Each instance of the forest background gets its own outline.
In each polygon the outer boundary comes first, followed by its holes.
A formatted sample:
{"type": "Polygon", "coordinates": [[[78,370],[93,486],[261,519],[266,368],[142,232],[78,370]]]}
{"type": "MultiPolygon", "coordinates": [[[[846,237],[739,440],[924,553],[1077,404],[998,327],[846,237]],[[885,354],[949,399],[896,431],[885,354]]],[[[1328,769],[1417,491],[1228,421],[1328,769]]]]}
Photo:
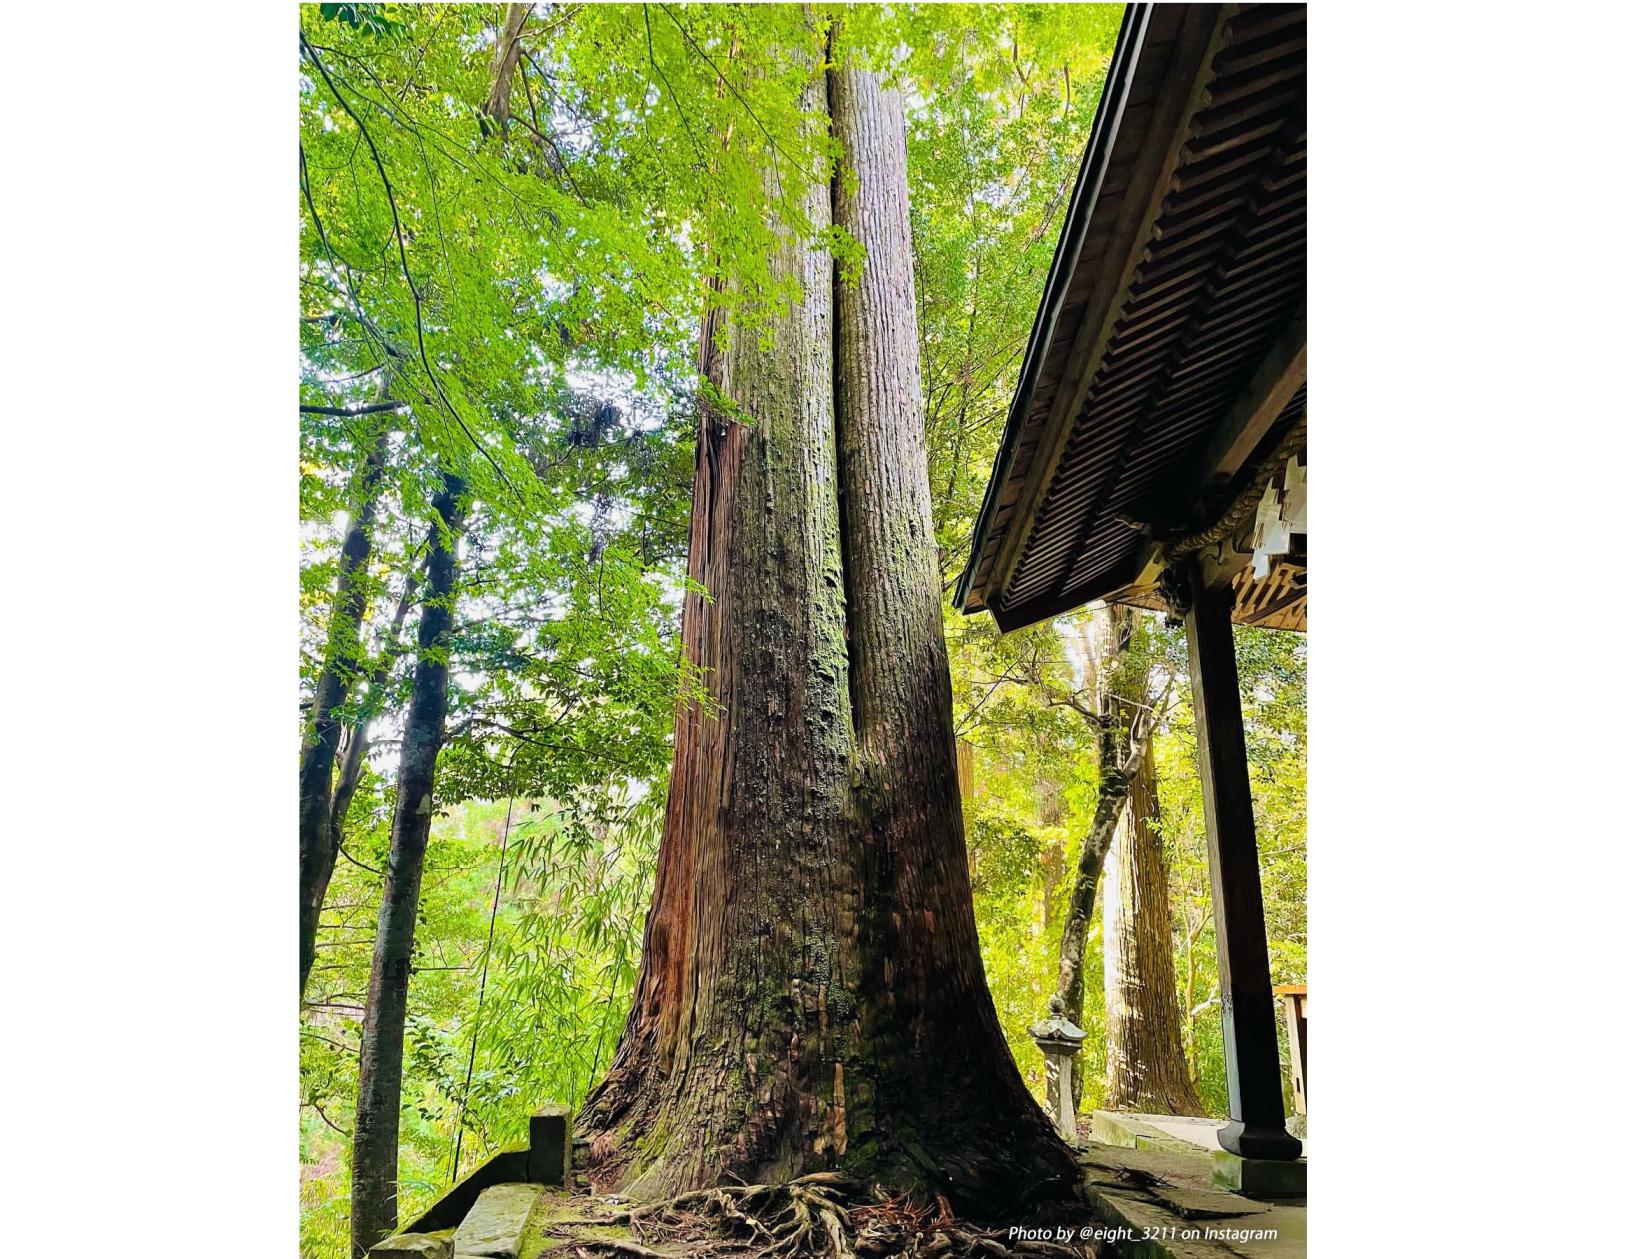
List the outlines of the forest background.
{"type": "MultiPolygon", "coordinates": [[[[436,810],[424,859],[404,1042],[400,1168],[402,1216],[522,1129],[539,1101],[578,1102],[608,1064],[631,997],[661,820],[674,703],[705,683],[682,672],[676,653],[696,409],[694,346],[706,310],[775,295],[765,267],[763,164],[805,174],[822,157],[798,136],[792,77],[754,54],[797,9],[650,5],[306,5],[300,10],[301,664],[305,726],[319,707],[335,730],[339,845],[315,938],[300,1020],[301,1234],[306,1255],[345,1254],[357,1063],[423,608],[445,611],[446,734],[434,763],[436,810]],[[469,505],[449,542],[461,564],[455,591],[425,596],[436,497],[454,467],[469,505]]],[[[990,985],[1012,1053],[1036,1092],[1043,1070],[1026,1030],[1056,988],[1063,920],[1102,779],[1097,732],[1080,703],[1107,616],[1086,612],[1007,636],[948,607],[1081,157],[1122,10],[1108,6],[909,6],[849,15],[857,41],[893,63],[909,97],[909,166],[928,444],[978,927],[990,985]]],[[[1131,648],[1164,703],[1153,742],[1183,1056],[1203,1110],[1224,1113],[1225,1084],[1205,851],[1182,636],[1139,616],[1131,648]]],[[[1238,635],[1274,978],[1305,978],[1305,639],[1243,628],[1238,635]]],[[[1103,1101],[1108,1040],[1101,925],[1108,903],[1086,937],[1080,1106],[1103,1101]]]]}

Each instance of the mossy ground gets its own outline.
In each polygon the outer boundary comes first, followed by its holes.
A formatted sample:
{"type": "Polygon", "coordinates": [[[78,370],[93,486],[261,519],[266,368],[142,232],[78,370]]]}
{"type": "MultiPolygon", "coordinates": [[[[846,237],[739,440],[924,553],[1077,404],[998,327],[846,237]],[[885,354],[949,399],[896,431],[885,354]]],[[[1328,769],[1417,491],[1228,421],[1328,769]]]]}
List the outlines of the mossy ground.
{"type": "Polygon", "coordinates": [[[631,1241],[633,1235],[628,1227],[606,1218],[603,1223],[576,1223],[602,1214],[608,1217],[612,1210],[586,1194],[575,1193],[556,1187],[542,1187],[526,1235],[519,1259],[534,1259],[546,1253],[564,1251],[575,1242],[590,1240],[631,1241]],[[567,1226],[558,1222],[573,1221],[567,1226]]]}

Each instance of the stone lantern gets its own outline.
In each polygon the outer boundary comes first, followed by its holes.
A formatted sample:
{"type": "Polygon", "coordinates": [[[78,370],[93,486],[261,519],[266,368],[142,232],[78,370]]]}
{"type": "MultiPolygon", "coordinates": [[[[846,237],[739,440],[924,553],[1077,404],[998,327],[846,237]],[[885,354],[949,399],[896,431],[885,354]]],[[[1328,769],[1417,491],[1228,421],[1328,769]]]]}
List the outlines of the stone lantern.
{"type": "Polygon", "coordinates": [[[1047,1111],[1064,1139],[1070,1143],[1078,1140],[1071,1077],[1071,1063],[1084,1038],[1084,1031],[1065,1017],[1062,998],[1058,995],[1051,998],[1049,1016],[1031,1026],[1028,1030],[1045,1056],[1047,1111]]]}

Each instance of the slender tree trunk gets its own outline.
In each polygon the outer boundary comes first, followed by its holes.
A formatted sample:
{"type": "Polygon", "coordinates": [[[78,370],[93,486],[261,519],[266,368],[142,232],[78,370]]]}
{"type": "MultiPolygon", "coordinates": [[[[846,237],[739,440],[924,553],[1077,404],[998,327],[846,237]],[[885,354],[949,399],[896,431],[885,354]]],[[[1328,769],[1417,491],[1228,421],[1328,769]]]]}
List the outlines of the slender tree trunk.
{"type": "Polygon", "coordinates": [[[317,924],[336,856],[331,827],[333,772],[343,728],[340,712],[362,667],[361,630],[368,608],[367,569],[387,447],[389,424],[380,418],[352,487],[353,514],[341,552],[334,601],[322,671],[317,681],[310,720],[302,743],[299,768],[300,935],[300,991],[302,999],[314,959],[317,924]]]}
{"type": "MultiPolygon", "coordinates": [[[[749,332],[707,366],[713,381],[750,419],[742,425],[708,414],[699,441],[688,571],[711,595],[686,600],[683,651],[715,689],[715,716],[690,703],[679,714],[668,808],[638,990],[613,1066],[584,1108],[594,1183],[642,1197],[837,1167],[870,1182],[943,1191],[959,1204],[997,1206],[1051,1182],[1073,1182],[1077,1169],[1023,1086],[996,1020],[978,952],[960,807],[925,455],[904,166],[903,102],[868,73],[839,70],[810,80],[802,106],[817,121],[830,112],[853,179],[838,179],[833,218],[867,249],[863,273],[836,283],[827,252],[785,233],[770,265],[799,283],[802,300],[772,317],[771,345],[749,332]]],[[[816,232],[832,222],[832,187],[815,182],[800,208],[816,232]]]]}
{"type": "Polygon", "coordinates": [[[1187,1070],[1180,1037],[1181,1013],[1175,985],[1167,871],[1165,864],[1152,741],[1148,734],[1146,754],[1131,784],[1129,799],[1103,874],[1104,981],[1107,1022],[1107,1071],[1105,1104],[1110,1109],[1191,1116],[1202,1112],[1187,1070]]]}
{"type": "Polygon", "coordinates": [[[351,1246],[356,1257],[396,1228],[398,1137],[404,1027],[423,862],[434,810],[433,797],[436,761],[443,741],[448,698],[448,641],[453,619],[457,570],[456,551],[464,519],[463,481],[448,473],[434,498],[424,602],[420,618],[412,696],[404,728],[389,855],[375,943],[362,1036],[352,1159],[351,1246]]]}
{"type": "Polygon", "coordinates": [[[1092,682],[1098,715],[1099,785],[1096,805],[1081,849],[1071,897],[1063,927],[1058,988],[1067,1016],[1076,1022],[1081,1015],[1083,994],[1083,957],[1106,856],[1128,800],[1131,783],[1143,763],[1153,722],[1146,709],[1124,704],[1114,692],[1117,656],[1127,641],[1130,624],[1126,610],[1114,607],[1092,627],[1097,634],[1103,631],[1110,637],[1097,644],[1092,682]]]}
{"type": "MultiPolygon", "coordinates": [[[[1185,1038],[1189,1076],[1200,1099],[1203,1080],[1200,1056],[1197,1050],[1196,1017],[1209,1002],[1198,1004],[1195,997],[1196,977],[1196,943],[1202,931],[1208,924],[1210,912],[1204,911],[1193,925],[1188,910],[1185,926],[1185,973],[1183,1003],[1186,1032],[1185,1038]]],[[[1210,1001],[1217,999],[1217,993],[1210,1001]]]]}
{"type": "Polygon", "coordinates": [[[390,672],[400,653],[400,639],[406,617],[414,603],[419,578],[416,571],[409,570],[379,657],[367,679],[368,688],[357,717],[347,730],[340,751],[339,774],[334,788],[330,815],[331,845],[336,858],[343,838],[343,830],[354,795],[357,790],[370,746],[371,725],[380,708],[380,693],[388,684],[390,672]]]}

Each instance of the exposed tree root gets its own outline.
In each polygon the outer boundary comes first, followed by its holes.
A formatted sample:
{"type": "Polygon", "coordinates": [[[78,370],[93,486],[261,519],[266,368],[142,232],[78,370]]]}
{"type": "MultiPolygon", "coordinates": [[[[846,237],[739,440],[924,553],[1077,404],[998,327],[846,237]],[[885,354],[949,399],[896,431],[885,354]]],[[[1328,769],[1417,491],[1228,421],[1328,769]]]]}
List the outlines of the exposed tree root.
{"type": "Polygon", "coordinates": [[[1061,1259],[1093,1259],[1097,1251],[1087,1243],[1067,1244],[1033,1240],[1011,1240],[1011,1230],[977,1225],[957,1218],[944,1198],[923,1202],[907,1196],[860,1201],[861,1186],[836,1172],[811,1174],[781,1185],[738,1185],[699,1190],[660,1201],[622,1207],[603,1217],[555,1221],[554,1228],[610,1223],[626,1226],[637,1241],[580,1239],[556,1252],[562,1255],[624,1254],[644,1259],[681,1255],[722,1259],[1012,1259],[1019,1256],[1061,1259]]]}
{"type": "Polygon", "coordinates": [[[606,1239],[599,1238],[581,1240],[559,1253],[574,1255],[601,1252],[633,1256],[637,1259],[670,1259],[666,1252],[652,1249],[636,1243],[619,1239],[606,1239]]]}

